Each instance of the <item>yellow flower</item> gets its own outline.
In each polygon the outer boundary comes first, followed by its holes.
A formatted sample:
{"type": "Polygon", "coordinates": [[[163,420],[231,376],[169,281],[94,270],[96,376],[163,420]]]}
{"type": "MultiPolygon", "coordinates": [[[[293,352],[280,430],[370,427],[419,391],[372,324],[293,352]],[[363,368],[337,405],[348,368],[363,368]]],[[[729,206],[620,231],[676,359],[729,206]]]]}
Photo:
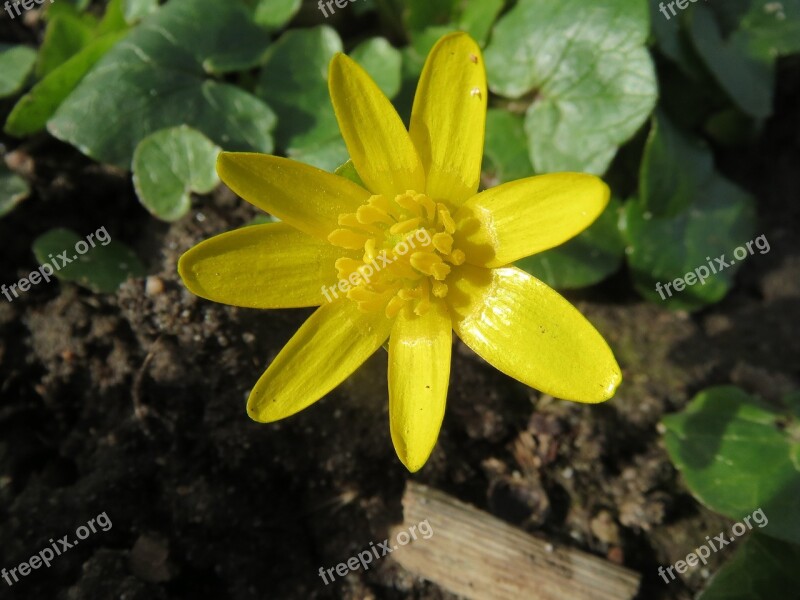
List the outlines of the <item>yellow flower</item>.
{"type": "Polygon", "coordinates": [[[479,46],[466,34],[456,33],[442,37],[428,56],[416,93],[408,132],[388,99],[360,66],[341,53],[331,59],[328,88],[340,129],[363,187],[345,178],[284,158],[250,153],[221,153],[216,167],[222,180],[243,199],[280,218],[283,222],[242,228],[206,240],[182,255],[178,269],[187,288],[202,298],[242,307],[279,308],[319,306],[268,367],[251,392],[246,410],[255,421],[273,422],[301,411],[338,386],[388,339],[389,430],[399,458],[412,473],[423,466],[435,445],[443,418],[450,372],[452,330],[476,353],[505,374],[555,397],[594,404],[612,397],[621,380],[620,370],[605,340],[572,305],[536,278],[510,265],[518,259],[555,247],[581,232],[601,214],[609,199],[609,188],[595,176],[573,173],[548,174],[510,182],[477,194],[483,152],[487,97],[486,75],[479,46]]]}

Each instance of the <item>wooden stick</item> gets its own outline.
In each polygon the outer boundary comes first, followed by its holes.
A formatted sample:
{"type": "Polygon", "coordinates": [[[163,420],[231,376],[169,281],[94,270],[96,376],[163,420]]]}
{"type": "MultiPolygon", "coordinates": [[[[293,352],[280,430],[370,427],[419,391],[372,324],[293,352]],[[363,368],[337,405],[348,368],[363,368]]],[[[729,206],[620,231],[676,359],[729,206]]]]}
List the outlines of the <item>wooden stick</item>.
{"type": "MultiPolygon", "coordinates": [[[[453,593],[474,600],[520,600],[629,600],[636,595],[641,577],[633,571],[584,552],[568,548],[557,548],[518,529],[488,514],[429,487],[409,481],[403,498],[404,524],[391,528],[392,539],[397,540],[397,534],[416,526],[416,539],[392,552],[391,557],[412,574],[433,582],[453,593]],[[433,533],[426,539],[419,534],[419,524],[427,521],[433,533]]],[[[407,532],[401,539],[409,539],[407,532]]]]}

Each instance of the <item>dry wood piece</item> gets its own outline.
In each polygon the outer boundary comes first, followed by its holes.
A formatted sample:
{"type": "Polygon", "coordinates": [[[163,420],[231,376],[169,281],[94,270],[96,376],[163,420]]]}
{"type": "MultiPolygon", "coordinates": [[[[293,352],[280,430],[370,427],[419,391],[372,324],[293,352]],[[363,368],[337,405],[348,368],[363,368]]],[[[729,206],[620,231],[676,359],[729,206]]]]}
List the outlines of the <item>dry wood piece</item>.
{"type": "Polygon", "coordinates": [[[403,498],[404,524],[392,529],[392,538],[427,520],[434,533],[427,539],[419,538],[392,553],[391,557],[411,573],[434,582],[451,592],[475,600],[520,600],[620,600],[633,598],[638,590],[640,576],[635,572],[584,552],[567,548],[556,548],[488,514],[429,487],[409,482],[403,498]]]}

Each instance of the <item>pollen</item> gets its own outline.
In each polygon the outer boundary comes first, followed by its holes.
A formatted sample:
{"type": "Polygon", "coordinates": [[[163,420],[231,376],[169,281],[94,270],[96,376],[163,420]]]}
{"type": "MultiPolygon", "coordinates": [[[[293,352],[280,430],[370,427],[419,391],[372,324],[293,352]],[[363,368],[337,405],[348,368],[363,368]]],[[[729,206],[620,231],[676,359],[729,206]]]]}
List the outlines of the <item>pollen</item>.
{"type": "Polygon", "coordinates": [[[349,281],[352,285],[346,295],[364,312],[381,310],[391,319],[405,309],[421,316],[429,310],[434,299],[446,297],[448,290],[447,279],[453,267],[465,263],[464,252],[454,247],[455,223],[447,206],[441,202],[436,202],[425,194],[410,190],[391,199],[383,195],[374,195],[354,213],[340,215],[338,219],[339,228],[329,234],[328,239],[334,245],[351,250],[363,250],[363,259],[341,258],[335,263],[339,279],[349,281]]]}

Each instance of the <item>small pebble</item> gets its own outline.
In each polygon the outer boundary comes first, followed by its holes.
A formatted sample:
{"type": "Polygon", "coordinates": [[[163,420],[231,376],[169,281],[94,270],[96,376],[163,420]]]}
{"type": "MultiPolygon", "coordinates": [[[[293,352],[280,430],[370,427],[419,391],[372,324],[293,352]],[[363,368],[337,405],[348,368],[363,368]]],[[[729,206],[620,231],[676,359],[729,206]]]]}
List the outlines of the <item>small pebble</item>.
{"type": "Polygon", "coordinates": [[[164,291],[164,284],[162,279],[156,276],[149,276],[146,280],[145,289],[147,296],[153,297],[162,294],[164,291]]]}

